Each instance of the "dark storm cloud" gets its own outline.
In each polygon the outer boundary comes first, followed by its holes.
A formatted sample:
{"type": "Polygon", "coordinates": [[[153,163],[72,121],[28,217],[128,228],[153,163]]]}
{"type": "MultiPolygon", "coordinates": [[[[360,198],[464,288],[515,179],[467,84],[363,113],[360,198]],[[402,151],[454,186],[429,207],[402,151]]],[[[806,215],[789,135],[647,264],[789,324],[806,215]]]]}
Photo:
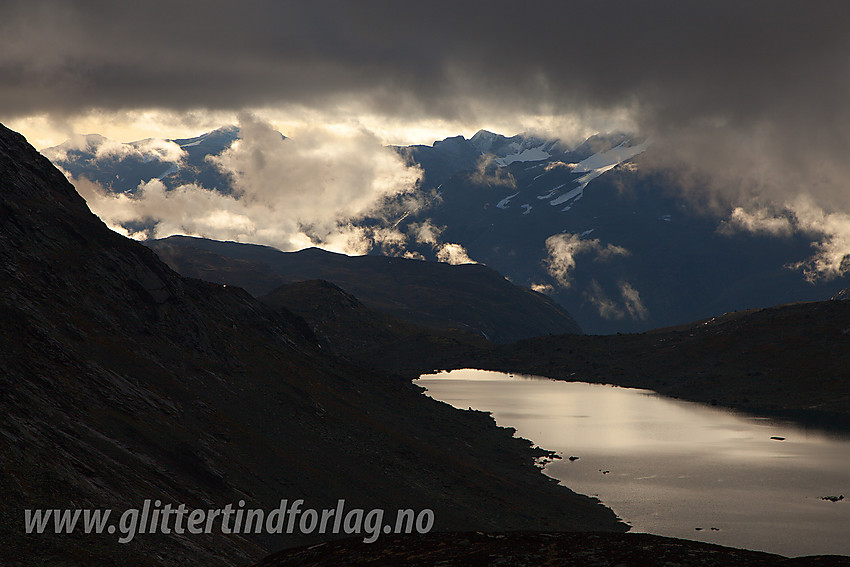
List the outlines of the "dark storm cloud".
{"type": "Polygon", "coordinates": [[[535,2],[299,2],[214,0],[123,2],[108,1],[50,2],[5,2],[1,9],[0,63],[3,79],[0,97],[5,112],[34,112],[45,109],[148,106],[237,108],[286,101],[310,102],[340,95],[361,94],[387,110],[408,111],[412,106],[437,115],[461,113],[473,96],[488,103],[525,108],[636,104],[673,123],[702,116],[751,121],[767,113],[808,107],[822,114],[846,100],[848,81],[848,30],[850,6],[845,2],[535,2]]]}
{"type": "Polygon", "coordinates": [[[788,195],[802,182],[850,206],[850,199],[834,186],[846,172],[843,158],[850,139],[850,2],[717,1],[565,2],[302,2],[210,0],[125,2],[107,1],[48,2],[7,0],[0,9],[0,107],[5,117],[46,112],[59,116],[93,108],[237,109],[292,103],[323,109],[354,101],[364,110],[411,119],[425,117],[472,120],[491,114],[558,113],[626,107],[668,160],[701,166],[684,170],[695,179],[710,171],[726,187],[725,170],[737,193],[780,181],[788,195]],[[742,170],[758,173],[741,178],[742,170]]]}

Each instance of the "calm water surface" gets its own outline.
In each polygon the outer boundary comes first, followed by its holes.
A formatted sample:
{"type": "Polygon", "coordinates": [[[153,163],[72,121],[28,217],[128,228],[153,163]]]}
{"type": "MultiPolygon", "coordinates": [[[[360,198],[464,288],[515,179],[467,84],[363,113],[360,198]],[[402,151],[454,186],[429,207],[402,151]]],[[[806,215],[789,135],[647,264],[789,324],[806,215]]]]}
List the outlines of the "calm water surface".
{"type": "Polygon", "coordinates": [[[817,554],[850,554],[850,436],[820,432],[791,423],[753,417],[714,407],[667,398],[650,391],[474,370],[461,370],[420,377],[417,383],[428,389],[428,395],[463,409],[471,408],[491,412],[499,425],[517,428],[517,434],[563,457],[546,465],[545,472],[576,492],[597,496],[636,531],[697,540],[794,556],[817,554]],[[846,498],[835,503],[821,497],[842,495],[846,498]]]}

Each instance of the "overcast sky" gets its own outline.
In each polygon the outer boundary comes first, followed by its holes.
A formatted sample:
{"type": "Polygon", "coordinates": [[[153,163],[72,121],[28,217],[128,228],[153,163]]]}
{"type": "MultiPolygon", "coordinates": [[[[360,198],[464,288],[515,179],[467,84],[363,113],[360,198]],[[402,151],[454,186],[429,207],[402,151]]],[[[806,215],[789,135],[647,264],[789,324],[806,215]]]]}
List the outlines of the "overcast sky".
{"type": "Polygon", "coordinates": [[[850,2],[708,1],[478,2],[461,1],[393,2],[282,2],[278,0],[82,1],[5,0],[0,6],[0,110],[3,119],[46,114],[60,122],[93,109],[111,111],[138,110],[196,111],[299,107],[305,112],[336,114],[341,109],[403,122],[444,121],[467,124],[498,122],[500,115],[526,116],[595,115],[599,112],[626,111],[644,131],[655,132],[730,124],[741,129],[768,127],[780,134],[823,141],[846,141],[850,76],[850,2]]]}
{"type": "Polygon", "coordinates": [[[61,1],[3,0],[0,11],[0,121],[24,132],[36,146],[57,143],[73,131],[95,131],[127,140],[138,134],[174,136],[197,133],[234,120],[237,113],[247,109],[290,135],[303,124],[344,125],[365,128],[385,142],[432,142],[435,138],[487,128],[510,135],[527,129],[573,141],[599,130],[630,129],[653,140],[655,165],[677,171],[685,190],[710,191],[712,199],[732,205],[783,207],[804,195],[818,214],[850,213],[850,32],[850,1],[694,1],[676,0],[545,2],[434,0],[415,2],[232,0],[61,1]]]}

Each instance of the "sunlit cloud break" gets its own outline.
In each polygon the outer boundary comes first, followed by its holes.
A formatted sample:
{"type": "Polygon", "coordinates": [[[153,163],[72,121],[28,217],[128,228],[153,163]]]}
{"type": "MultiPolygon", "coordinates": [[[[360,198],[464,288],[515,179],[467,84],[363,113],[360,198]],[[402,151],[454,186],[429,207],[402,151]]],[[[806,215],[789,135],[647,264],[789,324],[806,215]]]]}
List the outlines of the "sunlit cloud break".
{"type": "Polygon", "coordinates": [[[588,287],[582,294],[584,298],[596,308],[600,316],[606,319],[623,319],[627,316],[633,320],[646,320],[649,315],[649,311],[643,303],[637,290],[627,281],[621,281],[618,285],[622,305],[606,294],[597,280],[592,279],[588,287]]]}
{"type": "Polygon", "coordinates": [[[801,270],[808,281],[830,280],[850,273],[850,214],[842,211],[827,211],[808,196],[802,195],[791,201],[787,202],[777,213],[761,206],[748,211],[745,207],[734,207],[729,218],[718,230],[723,234],[733,234],[738,231],[765,234],[777,237],[790,236],[795,233],[806,233],[812,237],[813,254],[809,257],[786,266],[787,269],[801,270]]]}
{"type": "Polygon", "coordinates": [[[272,245],[285,251],[315,245],[350,253],[366,253],[373,245],[373,239],[392,238],[390,233],[353,227],[353,221],[375,213],[384,206],[386,199],[412,193],[420,176],[419,168],[408,164],[395,152],[383,146],[378,138],[364,130],[341,132],[319,127],[300,129],[297,137],[285,139],[267,123],[243,114],[240,121],[241,138],[218,156],[208,158],[223,172],[231,176],[234,194],[228,195],[195,185],[185,185],[168,192],[161,180],[153,179],[140,186],[135,195],[111,194],[95,184],[79,179],[74,181],[94,212],[113,228],[132,236],[160,238],[175,234],[181,234],[272,245]],[[127,228],[135,223],[152,223],[153,229],[135,235],[127,228]]]}
{"type": "Polygon", "coordinates": [[[553,235],[546,239],[545,244],[548,256],[543,260],[547,271],[562,288],[569,288],[573,282],[571,272],[575,269],[577,261],[576,256],[583,254],[593,254],[597,260],[606,260],[616,256],[629,256],[629,251],[623,247],[611,244],[603,245],[599,239],[582,239],[579,234],[563,233],[553,235]]]}
{"type": "MultiPolygon", "coordinates": [[[[188,183],[170,190],[160,178],[150,179],[127,193],[113,192],[85,178],[72,179],[93,210],[115,231],[137,239],[162,238],[177,234],[270,245],[288,252],[313,246],[353,255],[374,253],[420,259],[425,256],[409,247],[413,244],[429,246],[438,261],[454,264],[475,263],[463,246],[439,239],[444,227],[436,227],[428,220],[414,224],[406,234],[397,228],[399,218],[424,206],[425,193],[416,191],[421,172],[364,128],[301,127],[293,138],[285,138],[269,124],[247,113],[240,117],[240,138],[220,154],[205,159],[230,179],[228,191],[188,183]],[[368,217],[372,222],[359,222],[368,217]]],[[[56,160],[65,159],[71,150],[93,152],[96,160],[132,157],[185,167],[185,151],[175,142],[149,139],[124,145],[99,136],[77,136],[48,152],[56,160]]]]}

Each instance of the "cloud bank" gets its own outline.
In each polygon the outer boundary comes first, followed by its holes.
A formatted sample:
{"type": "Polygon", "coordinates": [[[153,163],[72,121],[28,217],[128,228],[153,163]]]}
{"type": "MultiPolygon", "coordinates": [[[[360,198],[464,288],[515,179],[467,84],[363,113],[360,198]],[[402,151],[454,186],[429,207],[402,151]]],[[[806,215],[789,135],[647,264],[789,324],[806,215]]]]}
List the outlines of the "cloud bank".
{"type": "Polygon", "coordinates": [[[64,161],[68,159],[68,154],[72,152],[93,152],[95,160],[113,159],[118,160],[126,158],[155,159],[165,162],[178,163],[185,158],[185,152],[176,142],[160,139],[147,139],[127,144],[108,139],[98,134],[83,135],[75,134],[62,144],[42,151],[44,155],[53,161],[64,161]]]}

